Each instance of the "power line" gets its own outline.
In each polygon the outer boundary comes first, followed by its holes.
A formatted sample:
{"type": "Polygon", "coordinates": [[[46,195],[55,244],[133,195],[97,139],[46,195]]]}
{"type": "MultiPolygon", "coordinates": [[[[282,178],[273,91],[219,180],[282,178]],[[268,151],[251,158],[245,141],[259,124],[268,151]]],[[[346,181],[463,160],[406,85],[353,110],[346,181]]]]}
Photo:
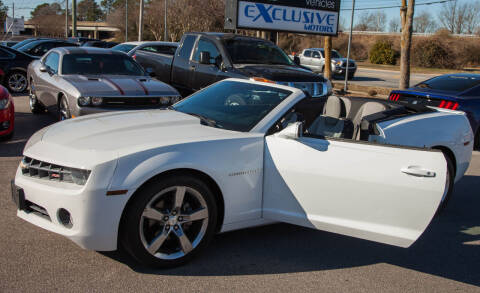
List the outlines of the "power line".
{"type": "MultiPolygon", "coordinates": [[[[399,5],[395,5],[393,6],[372,7],[369,7],[355,8],[355,10],[366,10],[385,9],[396,8],[400,8],[403,6],[399,5]]],[[[438,0],[440,1],[436,1],[421,3],[416,4],[415,6],[419,6],[428,5],[438,4],[445,3],[453,1],[454,0],[438,0]]],[[[346,11],[350,11],[353,9],[349,8],[343,8],[339,10],[346,11]]]]}

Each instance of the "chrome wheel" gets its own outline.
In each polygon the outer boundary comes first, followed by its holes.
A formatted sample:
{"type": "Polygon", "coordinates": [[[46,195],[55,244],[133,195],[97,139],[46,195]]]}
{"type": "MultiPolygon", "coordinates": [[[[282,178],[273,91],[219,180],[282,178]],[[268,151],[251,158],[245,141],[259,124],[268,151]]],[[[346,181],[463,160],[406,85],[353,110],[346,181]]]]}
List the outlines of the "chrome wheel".
{"type": "Polygon", "coordinates": [[[62,121],[71,118],[69,109],[67,101],[65,97],[62,97],[59,106],[59,120],[62,121]]]}
{"type": "Polygon", "coordinates": [[[36,95],[34,93],[32,87],[33,89],[33,84],[32,84],[29,90],[29,105],[31,110],[33,110],[35,107],[37,103],[36,95]]]}
{"type": "Polygon", "coordinates": [[[15,72],[11,74],[10,74],[7,81],[8,86],[11,91],[16,93],[20,93],[26,90],[27,86],[27,80],[25,74],[19,72],[15,72]]]}
{"type": "Polygon", "coordinates": [[[159,259],[166,260],[172,260],[180,258],[186,255],[198,246],[204,237],[208,227],[209,210],[206,202],[202,195],[196,190],[190,187],[182,186],[173,186],[164,189],[153,196],[146,206],[140,218],[139,229],[141,243],[150,254],[159,259]]]}

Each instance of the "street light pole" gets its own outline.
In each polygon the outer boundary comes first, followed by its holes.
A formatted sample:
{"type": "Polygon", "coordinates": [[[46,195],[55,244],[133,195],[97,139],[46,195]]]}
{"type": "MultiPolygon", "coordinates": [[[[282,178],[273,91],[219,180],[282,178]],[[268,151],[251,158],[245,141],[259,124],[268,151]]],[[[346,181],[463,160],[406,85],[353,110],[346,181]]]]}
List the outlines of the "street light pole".
{"type": "Polygon", "coordinates": [[[72,0],[72,37],[77,37],[77,17],[76,12],[77,14],[76,7],[76,0],[72,0]]]}
{"type": "Polygon", "coordinates": [[[143,37],[143,23],[144,5],[144,0],[140,0],[140,4],[139,21],[139,28],[138,37],[138,41],[142,41],[143,37]]]}
{"type": "Polygon", "coordinates": [[[68,21],[68,0],[65,0],[65,36],[67,39],[69,34],[68,21]]]}
{"type": "Polygon", "coordinates": [[[128,0],[125,0],[125,42],[128,42],[128,0]]]}
{"type": "Polygon", "coordinates": [[[164,0],[165,2],[164,20],[164,41],[168,41],[167,36],[168,38],[167,23],[167,0],[164,0]]]}
{"type": "Polygon", "coordinates": [[[353,0],[352,3],[352,8],[351,19],[350,30],[348,46],[347,55],[347,60],[345,76],[344,92],[346,92],[348,88],[348,79],[349,61],[350,53],[352,38],[353,28],[354,14],[355,4],[355,0],[353,0]]]}

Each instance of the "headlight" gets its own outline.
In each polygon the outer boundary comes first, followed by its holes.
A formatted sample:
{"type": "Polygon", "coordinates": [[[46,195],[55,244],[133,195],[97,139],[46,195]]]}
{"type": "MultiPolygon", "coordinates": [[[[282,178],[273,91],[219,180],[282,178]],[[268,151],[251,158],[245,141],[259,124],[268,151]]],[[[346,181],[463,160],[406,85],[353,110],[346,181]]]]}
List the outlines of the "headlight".
{"type": "Polygon", "coordinates": [[[78,101],[79,106],[89,106],[91,102],[91,98],[89,97],[80,97],[79,96],[78,101]]]}
{"type": "Polygon", "coordinates": [[[251,77],[250,80],[260,82],[271,83],[275,83],[277,82],[261,77],[251,77]]]}
{"type": "Polygon", "coordinates": [[[174,96],[176,97],[171,97],[171,99],[170,99],[172,104],[174,104],[178,102],[181,98],[180,96],[174,96]]]}
{"type": "Polygon", "coordinates": [[[92,97],[91,100],[92,105],[95,106],[100,106],[103,102],[103,98],[99,97],[92,97]]]}
{"type": "Polygon", "coordinates": [[[71,173],[72,178],[74,183],[80,185],[85,185],[86,181],[87,181],[90,174],[90,170],[74,169],[73,168],[69,170],[71,173]]]}
{"type": "Polygon", "coordinates": [[[332,63],[337,66],[340,66],[342,63],[342,61],[338,60],[332,60],[332,63]]]}
{"type": "Polygon", "coordinates": [[[3,110],[8,108],[10,104],[10,99],[8,98],[3,98],[5,99],[0,99],[0,110],[3,110]]]}
{"type": "Polygon", "coordinates": [[[166,105],[170,103],[170,97],[160,97],[160,99],[159,99],[161,104],[164,105],[166,105]]]}

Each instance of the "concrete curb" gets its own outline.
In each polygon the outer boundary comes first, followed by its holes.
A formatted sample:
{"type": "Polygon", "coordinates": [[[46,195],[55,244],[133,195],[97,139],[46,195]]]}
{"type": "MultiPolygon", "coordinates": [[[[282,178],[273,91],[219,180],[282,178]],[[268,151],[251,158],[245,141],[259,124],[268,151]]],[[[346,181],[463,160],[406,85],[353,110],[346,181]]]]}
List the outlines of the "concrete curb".
{"type": "MultiPolygon", "coordinates": [[[[353,93],[356,92],[369,96],[369,91],[374,91],[378,94],[374,96],[372,97],[387,99],[390,93],[394,88],[379,87],[367,86],[358,85],[353,83],[349,83],[348,87],[348,91],[353,93]]],[[[344,88],[344,82],[333,82],[333,85],[334,89],[340,90],[344,88]]]]}

